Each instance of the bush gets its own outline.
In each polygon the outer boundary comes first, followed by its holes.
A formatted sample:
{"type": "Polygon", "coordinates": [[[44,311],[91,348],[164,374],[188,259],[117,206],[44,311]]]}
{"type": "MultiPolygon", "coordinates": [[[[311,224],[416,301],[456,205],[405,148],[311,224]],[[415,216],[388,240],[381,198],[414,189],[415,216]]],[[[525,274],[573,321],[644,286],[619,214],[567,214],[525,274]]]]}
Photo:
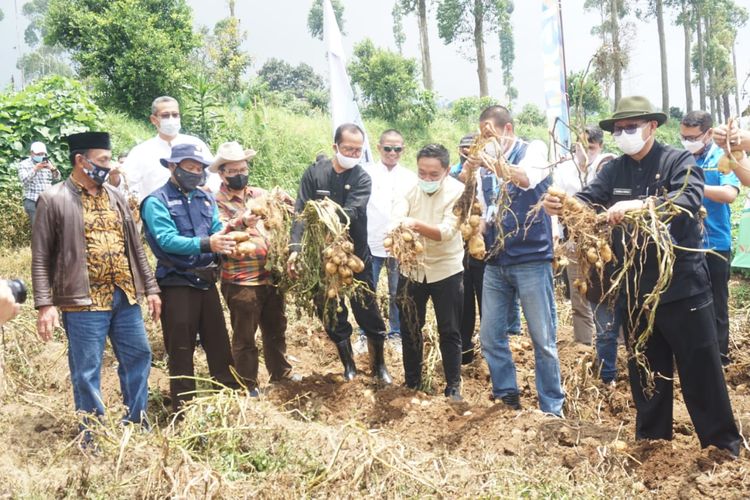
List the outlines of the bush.
{"type": "Polygon", "coordinates": [[[458,123],[471,123],[473,128],[477,125],[479,116],[484,109],[490,106],[495,105],[502,104],[500,101],[490,96],[479,97],[475,96],[468,96],[459,98],[452,102],[450,108],[451,118],[458,123]]]}
{"type": "Polygon", "coordinates": [[[53,161],[65,176],[70,169],[67,153],[67,146],[62,139],[67,135],[96,128],[101,112],[89,97],[85,89],[76,81],[58,76],[51,76],[40,80],[17,93],[0,94],[0,183],[14,182],[17,178],[15,163],[27,156],[30,144],[35,141],[44,142],[53,161]]]}
{"type": "Polygon", "coordinates": [[[515,124],[523,124],[541,127],[545,127],[547,122],[545,114],[535,104],[527,103],[523,107],[520,113],[515,118],[515,124]]]}

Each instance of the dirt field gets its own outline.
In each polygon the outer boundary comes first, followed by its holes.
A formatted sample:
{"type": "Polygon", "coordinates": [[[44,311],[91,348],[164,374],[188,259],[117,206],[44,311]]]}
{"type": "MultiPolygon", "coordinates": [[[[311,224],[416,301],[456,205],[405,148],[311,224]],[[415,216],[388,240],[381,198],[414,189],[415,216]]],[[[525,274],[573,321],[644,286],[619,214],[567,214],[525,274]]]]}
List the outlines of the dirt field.
{"type": "MultiPolygon", "coordinates": [[[[534,385],[533,352],[527,336],[514,337],[512,344],[524,410],[514,411],[489,401],[488,369],[481,357],[463,370],[464,403],[448,403],[443,396],[439,364],[433,383],[435,396],[402,388],[403,373],[398,355],[389,349],[387,362],[396,383],[390,387],[378,387],[368,375],[366,356],[358,357],[359,378],[344,384],[335,350],[315,320],[293,320],[288,334],[290,359],[304,381],[267,386],[259,401],[228,392],[200,395],[179,425],[169,424],[162,402],[168,394],[159,329],[149,324],[156,363],[152,371],[151,432],[145,433],[119,425],[119,388],[114,359],[108,349],[102,385],[110,416],[94,430],[98,447],[81,452],[76,441],[77,423],[74,414],[63,336],[44,346],[35,339],[33,309],[27,304],[21,317],[4,329],[5,390],[0,411],[0,497],[266,497],[402,497],[409,496],[464,497],[488,496],[541,498],[578,497],[747,498],[750,494],[750,451],[746,448],[738,461],[715,449],[701,450],[678,390],[673,442],[634,442],[634,411],[624,373],[625,352],[621,349],[617,387],[604,387],[592,372],[592,349],[573,343],[566,305],[561,305],[559,350],[566,394],[565,420],[546,416],[538,412],[534,385]]],[[[733,352],[737,361],[726,373],[735,415],[745,434],[750,427],[750,336],[747,310],[733,310],[733,352]]],[[[15,274],[29,261],[28,251],[1,255],[2,275],[15,274]]],[[[202,352],[196,356],[199,366],[206,366],[202,352]]]]}

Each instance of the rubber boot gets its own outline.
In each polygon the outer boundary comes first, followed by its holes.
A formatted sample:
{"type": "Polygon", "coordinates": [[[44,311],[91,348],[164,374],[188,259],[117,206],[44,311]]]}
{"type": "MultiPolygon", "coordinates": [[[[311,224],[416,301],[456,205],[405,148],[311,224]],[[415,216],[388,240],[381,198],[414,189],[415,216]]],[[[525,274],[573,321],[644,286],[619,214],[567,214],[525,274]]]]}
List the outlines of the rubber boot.
{"type": "Polygon", "coordinates": [[[384,357],[384,337],[370,338],[368,336],[368,349],[372,374],[378,380],[385,384],[392,384],[392,379],[387,370],[384,357]]]}
{"type": "Polygon", "coordinates": [[[337,351],[344,367],[344,371],[343,376],[345,380],[350,381],[354,379],[356,375],[356,367],[353,356],[352,346],[350,340],[348,339],[336,343],[337,351]]]}

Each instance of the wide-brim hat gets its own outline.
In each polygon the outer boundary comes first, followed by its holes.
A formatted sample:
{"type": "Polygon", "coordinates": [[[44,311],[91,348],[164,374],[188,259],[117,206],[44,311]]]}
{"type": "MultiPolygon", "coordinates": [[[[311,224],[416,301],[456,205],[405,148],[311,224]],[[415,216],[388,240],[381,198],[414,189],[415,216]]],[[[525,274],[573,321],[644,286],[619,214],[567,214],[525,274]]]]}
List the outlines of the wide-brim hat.
{"type": "Polygon", "coordinates": [[[648,99],[642,96],[630,96],[621,98],[612,117],[599,121],[600,128],[611,133],[614,129],[614,123],[620,120],[629,119],[640,119],[648,121],[655,120],[659,126],[665,123],[668,118],[666,114],[655,110],[653,106],[648,99]]]}
{"type": "Polygon", "coordinates": [[[209,172],[216,173],[223,164],[230,162],[237,161],[250,160],[256,156],[256,151],[252,149],[244,149],[237,141],[231,141],[220,145],[214,158],[214,160],[208,168],[209,172]]]}
{"type": "Polygon", "coordinates": [[[167,168],[169,163],[173,163],[177,164],[186,159],[192,159],[202,164],[205,169],[209,165],[209,161],[207,161],[202,151],[203,148],[194,144],[179,144],[172,147],[170,157],[160,159],[160,163],[167,168]]]}

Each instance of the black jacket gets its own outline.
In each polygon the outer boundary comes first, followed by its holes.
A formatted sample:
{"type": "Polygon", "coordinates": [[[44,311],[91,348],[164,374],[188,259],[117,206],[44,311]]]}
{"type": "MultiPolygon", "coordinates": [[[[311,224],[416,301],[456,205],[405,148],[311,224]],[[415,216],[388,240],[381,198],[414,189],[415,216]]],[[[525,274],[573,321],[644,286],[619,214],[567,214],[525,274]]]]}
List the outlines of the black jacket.
{"type": "MultiPolygon", "coordinates": [[[[360,165],[339,174],[334,170],[331,159],[322,158],[306,169],[301,178],[295,205],[295,212],[299,214],[304,210],[305,203],[310,200],[323,199],[324,195],[319,191],[327,191],[329,198],[342,206],[350,222],[349,234],[354,244],[356,255],[365,261],[370,255],[367,239],[367,221],[366,210],[371,192],[371,178],[360,165]]],[[[292,250],[297,250],[304,230],[304,224],[298,220],[293,226],[291,237],[292,250]]]]}
{"type": "MultiPolygon", "coordinates": [[[[670,232],[674,243],[679,246],[702,250],[702,227],[697,215],[702,203],[704,186],[703,170],[696,166],[693,155],[686,151],[677,149],[655,142],[648,154],[639,162],[624,154],[605,165],[594,180],[575,196],[591,205],[600,205],[607,208],[619,201],[655,196],[662,199],[670,199],[677,205],[685,209],[693,216],[681,214],[673,218],[670,224],[670,232]]],[[[710,290],[710,282],[704,253],[691,251],[675,250],[676,256],[671,284],[661,297],[661,304],[697,295],[710,290]]],[[[651,292],[658,278],[656,249],[653,244],[647,246],[638,293],[639,304],[644,294],[651,292]]],[[[615,257],[621,263],[624,249],[621,232],[616,231],[613,235],[615,257]]],[[[624,245],[632,245],[632,241],[625,241],[624,245]]],[[[637,261],[636,268],[642,268],[637,261]]]]}

